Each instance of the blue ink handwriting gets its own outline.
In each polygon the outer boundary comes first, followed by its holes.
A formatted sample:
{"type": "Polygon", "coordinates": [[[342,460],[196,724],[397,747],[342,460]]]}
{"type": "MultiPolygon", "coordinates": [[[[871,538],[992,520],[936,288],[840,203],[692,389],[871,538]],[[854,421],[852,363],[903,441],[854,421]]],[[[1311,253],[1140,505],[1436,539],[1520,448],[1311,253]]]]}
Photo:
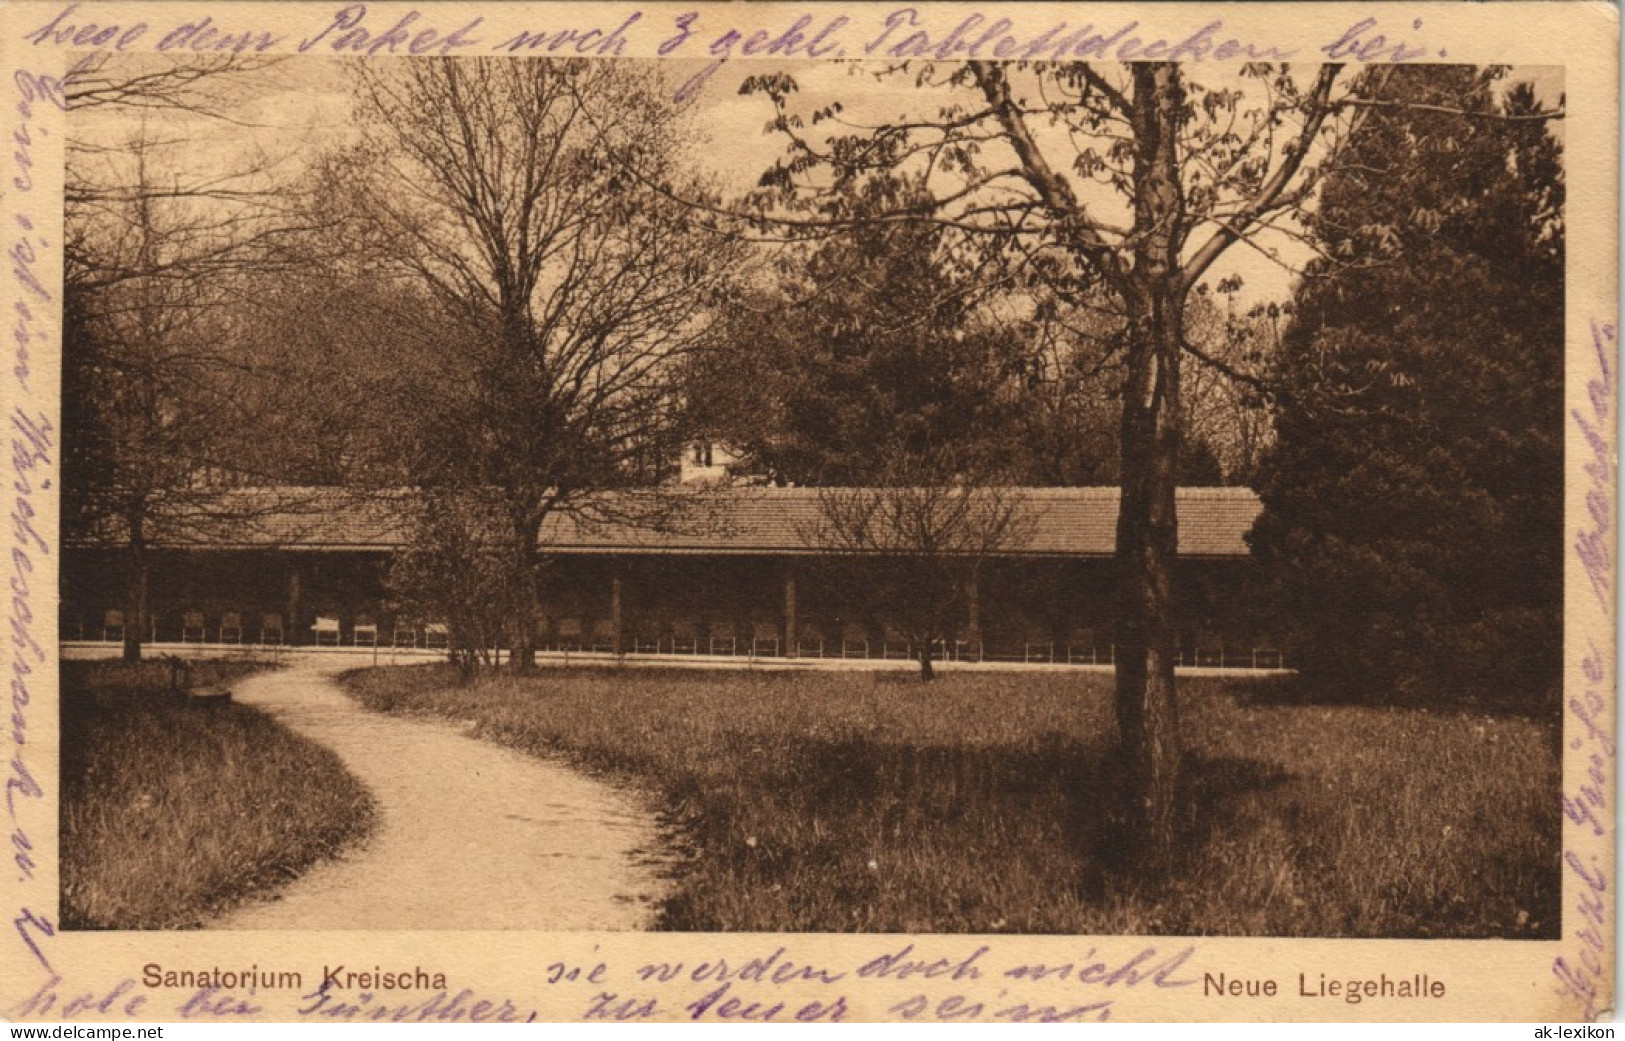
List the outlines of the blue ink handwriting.
{"type": "Polygon", "coordinates": [[[1586,383],[1590,410],[1574,409],[1570,412],[1592,453],[1582,468],[1588,479],[1586,503],[1589,520],[1576,535],[1574,546],[1599,604],[1612,617],[1615,568],[1612,555],[1613,497],[1617,482],[1617,467],[1613,451],[1604,433],[1608,430],[1614,385],[1611,357],[1617,348],[1617,334],[1614,324],[1592,322],[1592,336],[1597,362],[1597,374],[1586,383]]]}
{"type": "MultiPolygon", "coordinates": [[[[1429,56],[1429,48],[1424,45],[1393,40],[1383,33],[1373,33],[1379,26],[1378,19],[1369,17],[1352,25],[1334,42],[1319,49],[1332,60],[1368,63],[1383,61],[1397,63],[1421,60],[1429,56]]],[[[1424,23],[1419,17],[1412,22],[1412,30],[1420,30],[1424,23]]],[[[1438,58],[1447,57],[1447,52],[1440,48],[1437,53],[1438,58]]]]}
{"type": "Polygon", "coordinates": [[[15,1018],[30,1016],[68,1020],[92,1016],[108,1016],[133,1017],[141,1012],[147,1001],[146,996],[132,993],[136,988],[136,980],[129,978],[123,979],[103,995],[93,991],[82,992],[64,1002],[57,990],[63,981],[53,971],[49,979],[31,996],[10,1011],[15,1018]]]}
{"type": "Polygon", "coordinates": [[[300,1017],[362,1022],[423,1023],[478,1022],[534,1022],[538,1014],[534,1009],[526,1011],[511,1000],[483,998],[470,989],[465,988],[452,995],[446,990],[437,991],[427,999],[394,1005],[379,1001],[371,991],[360,991],[352,997],[333,992],[325,985],[302,997],[303,1005],[296,1010],[300,1017]]]}
{"type": "Polygon", "coordinates": [[[415,10],[408,11],[389,29],[381,31],[362,27],[368,11],[365,4],[357,3],[345,7],[336,13],[330,23],[317,34],[301,42],[296,49],[303,54],[325,41],[327,48],[336,53],[364,54],[370,57],[385,53],[393,55],[404,52],[412,55],[435,54],[444,56],[479,44],[470,34],[484,21],[478,16],[449,34],[430,26],[416,27],[420,14],[415,10]]]}
{"type": "MultiPolygon", "coordinates": [[[[1617,746],[1606,716],[1611,699],[1609,662],[1590,638],[1580,664],[1584,682],[1582,690],[1567,699],[1564,730],[1571,763],[1582,767],[1577,783],[1563,791],[1561,803],[1568,824],[1564,852],[1564,892],[1577,927],[1564,935],[1573,945],[1551,962],[1557,992],[1578,1002],[1582,1008],[1573,1018],[1591,1021],[1613,996],[1602,989],[1611,961],[1607,949],[1610,876],[1607,867],[1593,851],[1611,845],[1615,810],[1610,804],[1610,782],[1616,774],[1617,746]]],[[[1615,392],[1612,360],[1618,343],[1615,323],[1594,321],[1590,324],[1596,365],[1585,386],[1590,408],[1570,411],[1592,454],[1582,467],[1588,479],[1586,518],[1572,544],[1607,619],[1614,619],[1615,562],[1610,547],[1614,523],[1613,502],[1617,484],[1617,465],[1607,437],[1615,392]]]]}
{"type": "Polygon", "coordinates": [[[548,53],[567,52],[583,56],[610,57],[624,56],[627,42],[627,33],[642,17],[642,12],[633,12],[617,27],[607,33],[598,28],[568,28],[548,30],[523,31],[496,45],[495,50],[511,53],[544,51],[548,53]]]}

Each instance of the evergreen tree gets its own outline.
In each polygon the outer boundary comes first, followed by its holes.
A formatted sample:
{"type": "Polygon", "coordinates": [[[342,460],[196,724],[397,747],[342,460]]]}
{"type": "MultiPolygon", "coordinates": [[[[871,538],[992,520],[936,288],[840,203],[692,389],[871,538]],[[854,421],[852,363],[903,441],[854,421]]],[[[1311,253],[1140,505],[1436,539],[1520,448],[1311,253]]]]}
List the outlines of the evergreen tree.
{"type": "Polygon", "coordinates": [[[1495,91],[1496,71],[1420,66],[1392,72],[1406,104],[1374,108],[1349,144],[1348,158],[1328,178],[1310,228],[1325,254],[1303,281],[1276,375],[1280,390],[1276,445],[1264,463],[1259,490],[1266,508],[1252,543],[1273,587],[1290,650],[1306,681],[1356,696],[1412,702],[1437,698],[1526,706],[1561,682],[1563,251],[1561,156],[1528,86],[1495,91]]]}
{"type": "MultiPolygon", "coordinates": [[[[781,257],[771,282],[737,301],[727,346],[698,363],[690,388],[697,425],[745,452],[745,467],[797,485],[847,486],[890,482],[899,468],[917,477],[1017,480],[1015,462],[1025,345],[1012,323],[1000,324],[985,306],[992,278],[961,254],[944,230],[925,221],[860,222],[807,250],[781,257]]],[[[839,199],[830,218],[845,220],[907,206],[915,187],[905,178],[875,177],[839,199]]]]}

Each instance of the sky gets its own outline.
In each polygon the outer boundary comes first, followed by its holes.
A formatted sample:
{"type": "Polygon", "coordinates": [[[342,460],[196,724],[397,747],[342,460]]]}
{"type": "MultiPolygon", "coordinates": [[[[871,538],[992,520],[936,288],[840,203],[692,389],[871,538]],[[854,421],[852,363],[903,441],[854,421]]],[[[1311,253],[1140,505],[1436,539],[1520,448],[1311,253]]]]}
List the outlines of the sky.
{"type": "MultiPolygon", "coordinates": [[[[741,190],[751,187],[756,177],[784,152],[783,136],[762,131],[773,115],[771,104],[762,96],[741,96],[738,88],[746,76],[763,71],[762,65],[737,62],[713,72],[693,104],[703,125],[710,126],[730,160],[722,166],[741,190]]],[[[849,106],[845,114],[860,122],[877,122],[929,113],[907,76],[889,78],[878,91],[871,70],[879,63],[797,63],[793,71],[802,97],[801,112],[841,99],[849,106]]],[[[1210,270],[1206,280],[1215,285],[1220,279],[1240,276],[1243,286],[1236,303],[1244,308],[1255,303],[1286,300],[1291,296],[1296,270],[1312,258],[1309,249],[1288,236],[1264,233],[1255,237],[1256,249],[1238,242],[1210,270]]],[[[1532,67],[1513,71],[1501,84],[1531,81],[1543,103],[1555,106],[1563,93],[1561,67],[1532,67]]],[[[1251,82],[1237,76],[1233,67],[1205,67],[1192,75],[1206,86],[1248,90],[1251,82]]],[[[1065,160],[1072,155],[1064,136],[1034,121],[1034,134],[1049,155],[1065,160]]],[[[1098,212],[1108,212],[1122,202],[1108,188],[1095,191],[1092,201],[1086,186],[1081,195],[1098,212]]],[[[706,62],[683,62],[680,76],[690,76],[708,66],[706,62]]],[[[1312,77],[1318,66],[1307,66],[1304,77],[1312,77]]],[[[1192,250],[1206,237],[1193,235],[1192,250]]],[[[1561,121],[1554,127],[1561,141],[1561,121]]]]}
{"type": "MultiPolygon", "coordinates": [[[[192,172],[214,165],[223,170],[253,154],[279,172],[295,171],[322,150],[353,142],[360,134],[345,61],[301,56],[243,78],[220,102],[229,122],[192,116],[148,119],[149,132],[188,142],[179,152],[192,172]]],[[[784,138],[765,129],[774,112],[767,97],[740,95],[743,78],[782,67],[796,77],[800,90],[798,105],[805,111],[839,97],[846,107],[843,117],[859,122],[878,122],[910,114],[928,114],[945,95],[914,89],[908,76],[876,78],[874,64],[797,62],[787,65],[738,59],[714,70],[684,106],[696,138],[691,154],[729,192],[746,192],[784,150],[784,138]]],[[[1310,258],[1307,249],[1285,236],[1264,234],[1254,247],[1234,245],[1207,276],[1210,282],[1239,274],[1244,287],[1236,302],[1243,306],[1290,296],[1295,269],[1310,258]]],[[[115,142],[132,134],[131,124],[104,111],[76,114],[72,131],[76,137],[115,142]]],[[[1541,67],[1516,71],[1503,82],[1533,81],[1542,99],[1554,104],[1561,92],[1562,69],[1541,67]]],[[[710,62],[687,60],[663,62],[663,71],[673,90],[710,66],[710,62]]],[[[1122,202],[1108,189],[1082,185],[1083,198],[1098,212],[1107,213],[1122,202]]],[[[1232,68],[1203,68],[1200,79],[1209,85],[1248,89],[1232,68]]],[[[1068,158],[1073,154],[1060,132],[1037,125],[1035,132],[1045,150],[1068,158]]]]}

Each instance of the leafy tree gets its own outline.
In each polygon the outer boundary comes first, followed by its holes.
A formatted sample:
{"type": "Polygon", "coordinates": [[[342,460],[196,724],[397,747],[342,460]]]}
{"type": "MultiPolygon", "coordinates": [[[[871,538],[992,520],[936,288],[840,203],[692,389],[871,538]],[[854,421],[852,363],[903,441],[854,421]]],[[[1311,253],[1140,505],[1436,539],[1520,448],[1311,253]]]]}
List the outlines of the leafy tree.
{"type": "Polygon", "coordinates": [[[423,624],[445,624],[449,655],[465,680],[472,678],[481,665],[492,666],[492,651],[512,635],[505,631],[526,591],[516,587],[500,535],[503,529],[500,517],[493,517],[483,500],[444,492],[431,492],[416,500],[412,542],[392,560],[388,583],[398,598],[402,615],[423,624]]]}
{"type": "MultiPolygon", "coordinates": [[[[1123,366],[1108,344],[1115,331],[1097,308],[1071,305],[1010,270],[1008,257],[984,255],[960,234],[923,217],[908,219],[909,208],[930,206],[923,185],[909,178],[881,173],[853,185],[824,208],[824,216],[842,227],[810,248],[779,253],[763,283],[743,292],[731,307],[727,335],[713,351],[697,358],[689,389],[695,425],[745,453],[740,469],[783,483],[830,486],[875,483],[902,457],[937,460],[940,470],[975,470],[985,478],[1029,486],[1100,485],[1118,478],[1118,447],[1114,431],[1123,366]]],[[[1182,484],[1221,484],[1220,464],[1199,433],[1193,433],[1179,464],[1182,484]]]]}
{"type": "Polygon", "coordinates": [[[1186,352],[1185,306],[1188,294],[1222,253],[1310,190],[1305,161],[1329,120],[1338,67],[1322,68],[1306,86],[1288,70],[1252,65],[1258,101],[1244,112],[1244,91],[1196,83],[1178,63],[1138,63],[1113,69],[1089,64],[969,62],[893,69],[923,87],[915,112],[878,126],[842,130],[822,140],[803,128],[839,113],[836,104],[806,120],[789,109],[797,85],[787,76],[756,77],[746,87],[767,92],[779,110],[777,124],[790,139],[789,154],[764,177],[764,205],[795,207],[869,171],[924,166],[937,172],[929,215],[1022,257],[1035,278],[1063,299],[1081,306],[1094,294],[1108,303],[1113,330],[1107,346],[1122,368],[1118,414],[1120,507],[1117,534],[1117,721],[1130,769],[1126,781],[1137,832],[1156,850],[1170,848],[1181,750],[1174,678],[1176,647],[1173,574],[1178,545],[1174,498],[1185,415],[1180,375],[1186,352]],[[1296,128],[1277,132],[1291,118],[1296,128]]]}
{"type": "Polygon", "coordinates": [[[861,217],[908,207],[921,189],[906,178],[876,177],[831,201],[829,215],[857,222],[809,249],[786,251],[769,274],[771,282],[744,294],[733,308],[727,337],[696,363],[690,389],[696,424],[745,453],[745,469],[796,485],[849,486],[878,483],[904,459],[916,474],[929,458],[936,474],[989,470],[996,460],[1002,474],[1014,474],[1020,409],[1022,343],[987,305],[997,281],[955,249],[942,229],[926,221],[865,222],[861,217]]]}
{"type": "Polygon", "coordinates": [[[1279,362],[1278,442],[1267,458],[1260,489],[1267,511],[1254,536],[1255,552],[1271,576],[1297,664],[1308,681],[1360,696],[1408,701],[1444,697],[1511,705],[1560,685],[1562,540],[1563,186],[1560,147],[1538,118],[1536,100],[1525,85],[1496,95],[1497,72],[1434,66],[1396,70],[1393,83],[1415,104],[1375,112],[1350,142],[1347,164],[1329,177],[1309,226],[1327,255],[1308,272],[1279,362]],[[1466,117],[1423,106],[1464,108],[1466,117]]]}
{"type": "MultiPolygon", "coordinates": [[[[989,304],[1001,285],[984,264],[955,250],[950,236],[930,221],[858,221],[812,248],[781,255],[772,287],[756,290],[735,310],[729,337],[697,363],[691,389],[697,423],[745,452],[744,468],[783,482],[820,487],[820,517],[802,537],[825,552],[823,564],[837,588],[908,639],[923,680],[932,680],[939,649],[952,646],[965,621],[976,581],[993,557],[1024,542],[1021,497],[1007,486],[1020,479],[1023,341],[1010,333],[1017,323],[998,323],[989,304]]],[[[920,186],[906,178],[876,176],[830,201],[832,217],[887,213],[920,198],[920,186]]]]}
{"type": "MultiPolygon", "coordinates": [[[[1185,364],[1223,365],[1192,342],[1187,323],[1189,297],[1219,259],[1239,243],[1294,234],[1293,221],[1340,158],[1342,141],[1368,116],[1408,102],[1383,73],[1344,84],[1339,64],[1304,70],[1263,63],[1197,76],[1178,63],[994,62],[941,63],[899,61],[880,70],[914,86],[903,116],[865,124],[833,101],[809,113],[795,103],[798,85],[784,73],[751,77],[746,89],[767,93],[778,111],[773,126],[789,140],[787,155],[764,176],[761,210],[813,228],[820,202],[872,171],[930,170],[931,205],[912,210],[1018,256],[1046,287],[1081,305],[1092,291],[1107,301],[1116,326],[1109,348],[1121,358],[1117,560],[1116,717],[1125,757],[1130,829],[1154,855],[1171,849],[1182,752],[1174,671],[1177,657],[1174,574],[1178,540],[1175,498],[1181,448],[1186,444],[1185,364]]],[[[907,59],[907,44],[882,57],[907,59]]]]}

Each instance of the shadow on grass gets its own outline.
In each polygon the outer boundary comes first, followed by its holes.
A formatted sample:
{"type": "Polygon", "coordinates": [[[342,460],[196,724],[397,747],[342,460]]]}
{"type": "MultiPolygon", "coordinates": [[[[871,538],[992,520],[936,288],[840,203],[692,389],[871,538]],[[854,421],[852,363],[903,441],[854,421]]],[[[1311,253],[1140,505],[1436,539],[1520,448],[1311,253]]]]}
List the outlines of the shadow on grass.
{"type": "Polygon", "coordinates": [[[1230,756],[1209,757],[1189,755],[1185,761],[1181,800],[1185,826],[1184,837],[1187,841],[1201,841],[1230,828],[1236,821],[1234,805],[1256,794],[1281,788],[1291,781],[1291,775],[1278,764],[1259,759],[1230,756]]]}
{"type": "MultiPolygon", "coordinates": [[[[65,663],[62,670],[61,925],[67,929],[190,929],[255,893],[283,884],[368,833],[374,815],[371,796],[331,751],[291,732],[258,711],[222,698],[200,699],[172,691],[165,662],[114,664],[65,663]]],[[[246,662],[194,662],[195,685],[224,686],[264,666],[246,662]]]]}
{"type": "MultiPolygon", "coordinates": [[[[726,753],[740,763],[761,758],[761,768],[740,773],[736,785],[717,785],[692,776],[673,788],[674,823],[695,853],[679,870],[680,885],[665,910],[664,929],[712,931],[742,928],[732,914],[772,913],[775,927],[828,931],[1059,931],[1046,917],[1057,898],[1093,905],[1127,889],[1152,899],[1170,889],[1190,888],[1201,859],[1193,854],[1151,874],[1131,855],[1121,829],[1122,786],[1102,743],[1048,733],[1022,745],[907,745],[879,737],[801,741],[791,755],[768,757],[736,735],[726,753]],[[769,910],[738,893],[770,894],[780,906],[769,910]]],[[[1212,836],[1242,821],[1233,806],[1289,781],[1286,771],[1254,759],[1193,759],[1189,765],[1181,847],[1199,851],[1212,836]]]]}
{"type": "Polygon", "coordinates": [[[1029,679],[977,674],[947,675],[930,689],[899,676],[556,672],[454,688],[437,671],[399,669],[354,673],[345,682],[370,708],[477,721],[480,737],[626,778],[660,795],[669,832],[683,853],[660,928],[701,931],[1134,933],[1163,935],[1552,937],[1558,924],[1558,763],[1543,727],[1523,721],[1282,700],[1287,683],[1192,678],[1181,683],[1187,747],[1175,856],[1152,871],[1131,857],[1122,768],[1113,759],[1109,684],[1086,674],[1029,679]]]}
{"type": "Polygon", "coordinates": [[[1249,831],[1255,826],[1251,809],[1260,797],[1287,788],[1293,776],[1278,764],[1259,759],[1236,756],[1206,756],[1189,752],[1184,756],[1175,812],[1175,840],[1172,850],[1158,851],[1146,846],[1128,802],[1133,796],[1122,780],[1129,774],[1120,759],[1121,752],[1113,747],[1093,764],[1080,764],[1076,769],[1078,784],[1068,820],[1069,851],[1087,866],[1081,895],[1092,902],[1106,899],[1113,891],[1131,887],[1142,896],[1153,900],[1201,881],[1197,876],[1208,866],[1204,854],[1211,841],[1249,831]]]}
{"type": "MultiPolygon", "coordinates": [[[[1351,707],[1455,713],[1546,722],[1561,719],[1561,689],[1554,685],[1532,695],[1526,692],[1535,688],[1520,683],[1509,683],[1489,691],[1418,693],[1373,691],[1349,684],[1318,681],[1294,675],[1224,682],[1240,705],[1256,707],[1351,707]]],[[[1186,680],[1182,686],[1191,687],[1213,682],[1209,680],[1186,680]]]]}
{"type": "Polygon", "coordinates": [[[912,744],[880,736],[803,739],[768,752],[757,735],[731,734],[724,754],[737,764],[728,784],[694,774],[679,778],[670,788],[673,823],[696,853],[678,871],[682,883],[664,910],[662,928],[702,931],[765,927],[826,931],[964,931],[989,928],[1008,917],[998,907],[1029,898],[999,897],[997,878],[1012,862],[1054,851],[1063,834],[1094,829],[1103,788],[1098,746],[1057,734],[1043,735],[1021,746],[912,744]]]}

